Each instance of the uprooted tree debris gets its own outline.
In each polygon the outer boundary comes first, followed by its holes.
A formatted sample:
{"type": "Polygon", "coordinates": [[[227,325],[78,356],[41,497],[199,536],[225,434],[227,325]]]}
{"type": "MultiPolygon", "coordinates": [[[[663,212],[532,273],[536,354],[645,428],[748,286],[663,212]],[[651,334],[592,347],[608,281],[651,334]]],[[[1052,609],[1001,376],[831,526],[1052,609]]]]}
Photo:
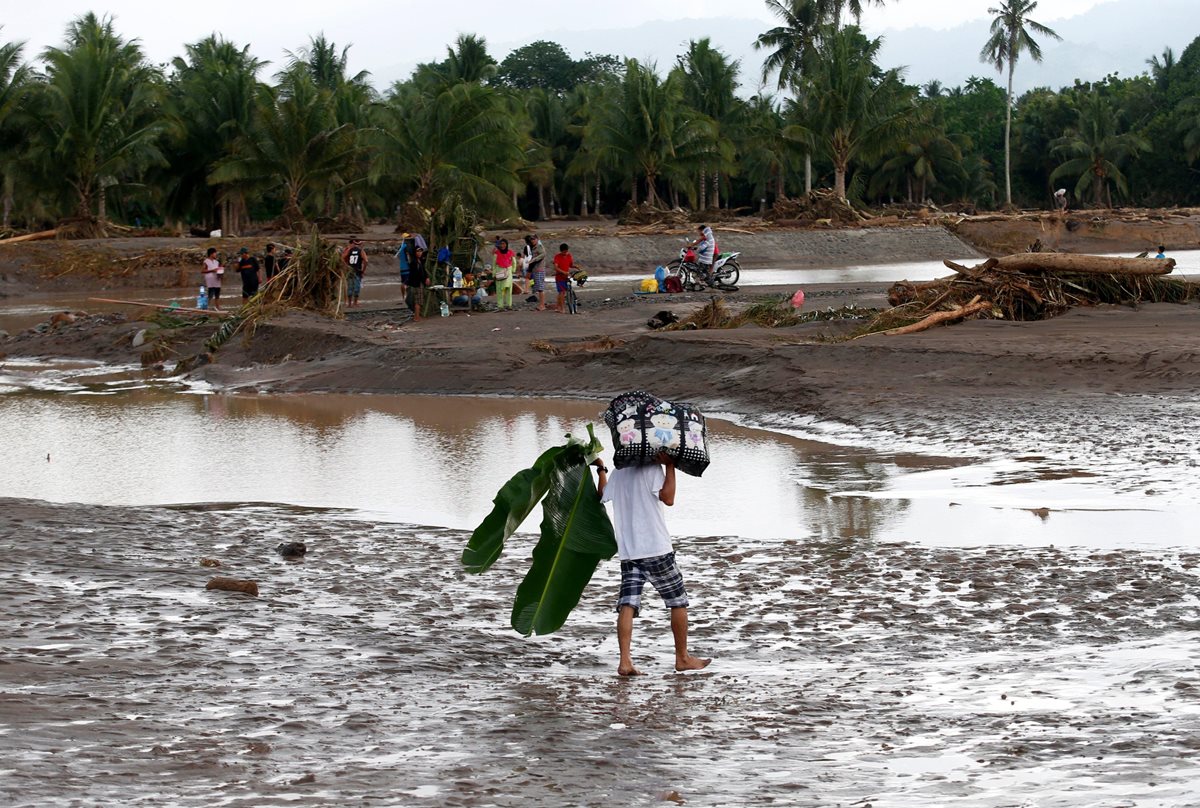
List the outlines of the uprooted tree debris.
{"type": "Polygon", "coordinates": [[[858,211],[847,201],[839,197],[831,191],[814,189],[806,194],[796,198],[782,198],[776,201],[772,208],[763,217],[778,224],[805,225],[859,225],[868,218],[858,211]]]}
{"type": "Polygon", "coordinates": [[[336,245],[322,239],[315,228],[306,240],[298,245],[289,263],[264,285],[259,293],[242,305],[235,315],[226,318],[204,343],[204,353],[184,358],[175,366],[175,373],[184,373],[212,360],[213,354],[239,332],[249,337],[262,322],[291,310],[306,310],[332,317],[342,317],[342,302],[345,293],[347,268],[343,263],[336,245]]]}
{"type": "Polygon", "coordinates": [[[888,301],[895,308],[886,314],[890,324],[876,330],[911,333],[948,321],[977,316],[1021,321],[1048,319],[1075,307],[1105,304],[1134,305],[1143,302],[1185,302],[1197,294],[1197,286],[1182,279],[1165,277],[1176,266],[1173,259],[1160,260],[1045,253],[1026,253],[991,259],[971,268],[948,261],[943,262],[956,274],[926,283],[897,282],[889,290],[888,301]]]}
{"type": "Polygon", "coordinates": [[[1004,319],[1018,321],[1049,319],[1077,306],[1112,305],[1135,305],[1142,302],[1185,302],[1200,295],[1200,284],[1165,276],[1173,270],[1175,261],[1042,253],[992,259],[972,268],[949,261],[944,262],[956,274],[930,282],[898,282],[889,289],[888,298],[892,308],[884,310],[851,308],[801,313],[789,306],[786,298],[769,299],[734,312],[717,298],[682,321],[658,326],[666,330],[734,328],[749,324],[772,328],[787,327],[817,320],[870,320],[861,328],[841,338],[858,338],[873,334],[904,335],[971,318],[1004,319]]]}

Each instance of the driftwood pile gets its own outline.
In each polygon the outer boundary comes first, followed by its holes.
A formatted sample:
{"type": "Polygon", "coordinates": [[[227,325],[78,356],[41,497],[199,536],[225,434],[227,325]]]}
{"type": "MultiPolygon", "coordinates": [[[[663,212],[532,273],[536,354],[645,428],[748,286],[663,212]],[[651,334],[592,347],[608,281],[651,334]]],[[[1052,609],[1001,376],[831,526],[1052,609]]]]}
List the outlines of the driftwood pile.
{"type": "Polygon", "coordinates": [[[1063,313],[1073,307],[1105,304],[1134,305],[1143,302],[1184,302],[1197,294],[1196,285],[1168,275],[1176,265],[1174,259],[1143,259],[1048,253],[1025,253],[990,259],[972,268],[949,261],[943,262],[956,274],[934,281],[918,283],[903,281],[891,286],[887,297],[892,306],[867,333],[913,333],[936,325],[975,316],[1022,321],[1047,319],[1063,313]]]}
{"type": "Polygon", "coordinates": [[[800,197],[778,199],[772,207],[764,214],[764,218],[777,224],[796,225],[858,225],[868,218],[856,210],[846,201],[840,198],[831,191],[815,189],[800,197]]]}
{"type": "Polygon", "coordinates": [[[624,208],[618,218],[618,224],[629,226],[653,226],[667,228],[684,228],[691,224],[692,218],[691,213],[680,208],[666,209],[646,203],[635,205],[630,202],[624,208]]]}

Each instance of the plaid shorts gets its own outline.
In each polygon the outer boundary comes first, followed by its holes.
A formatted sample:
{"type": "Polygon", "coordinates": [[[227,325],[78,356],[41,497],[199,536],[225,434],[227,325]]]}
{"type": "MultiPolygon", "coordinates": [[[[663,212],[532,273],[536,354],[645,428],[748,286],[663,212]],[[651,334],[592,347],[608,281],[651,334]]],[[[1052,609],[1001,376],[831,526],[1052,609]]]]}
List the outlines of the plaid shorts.
{"type": "Polygon", "coordinates": [[[621,561],[621,582],[619,596],[616,607],[617,611],[626,606],[632,606],[636,617],[640,612],[641,593],[647,580],[650,582],[662,598],[668,608],[686,607],[689,603],[681,572],[675,560],[675,552],[648,558],[621,561]]]}

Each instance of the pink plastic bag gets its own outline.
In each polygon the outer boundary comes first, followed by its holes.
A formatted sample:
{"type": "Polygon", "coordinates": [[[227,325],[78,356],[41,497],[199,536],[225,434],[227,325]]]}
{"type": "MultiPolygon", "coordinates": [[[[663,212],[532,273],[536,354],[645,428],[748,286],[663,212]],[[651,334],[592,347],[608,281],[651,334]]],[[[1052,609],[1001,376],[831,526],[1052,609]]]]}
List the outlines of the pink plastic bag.
{"type": "Polygon", "coordinates": [[[791,305],[796,309],[802,308],[805,300],[805,295],[803,290],[798,290],[793,296],[791,300],[791,305]]]}

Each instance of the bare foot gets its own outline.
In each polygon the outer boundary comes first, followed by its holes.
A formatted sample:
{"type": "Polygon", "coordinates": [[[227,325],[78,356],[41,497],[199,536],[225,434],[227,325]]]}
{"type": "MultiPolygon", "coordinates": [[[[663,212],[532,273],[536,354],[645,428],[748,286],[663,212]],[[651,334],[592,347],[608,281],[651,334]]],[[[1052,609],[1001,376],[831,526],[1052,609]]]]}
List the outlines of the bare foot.
{"type": "Polygon", "coordinates": [[[700,670],[711,664],[711,659],[705,659],[689,655],[686,657],[676,659],[675,670],[678,672],[693,670],[700,670]]]}
{"type": "Polygon", "coordinates": [[[628,665],[622,664],[618,666],[618,675],[624,677],[638,676],[643,675],[641,671],[631,664],[628,665]]]}

